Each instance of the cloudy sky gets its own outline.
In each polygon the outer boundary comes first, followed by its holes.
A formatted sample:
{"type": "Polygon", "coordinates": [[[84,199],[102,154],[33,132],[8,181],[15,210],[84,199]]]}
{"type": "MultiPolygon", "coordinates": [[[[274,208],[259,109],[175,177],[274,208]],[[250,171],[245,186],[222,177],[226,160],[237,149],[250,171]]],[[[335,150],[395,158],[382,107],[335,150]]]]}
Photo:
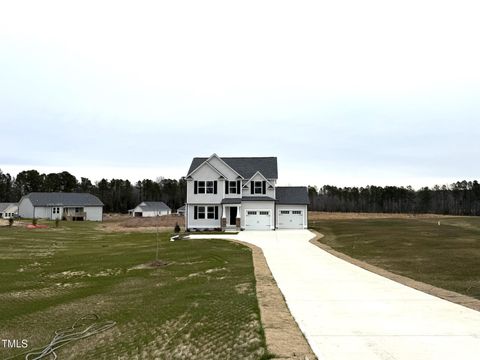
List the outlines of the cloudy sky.
{"type": "Polygon", "coordinates": [[[13,1],[0,3],[0,170],[13,174],[32,167],[42,172],[69,171],[78,177],[139,179],[184,176],[192,157],[216,153],[222,156],[278,156],[280,184],[391,185],[429,186],[465,179],[479,179],[480,139],[480,5],[479,1],[384,1],[191,1],[13,1]]]}

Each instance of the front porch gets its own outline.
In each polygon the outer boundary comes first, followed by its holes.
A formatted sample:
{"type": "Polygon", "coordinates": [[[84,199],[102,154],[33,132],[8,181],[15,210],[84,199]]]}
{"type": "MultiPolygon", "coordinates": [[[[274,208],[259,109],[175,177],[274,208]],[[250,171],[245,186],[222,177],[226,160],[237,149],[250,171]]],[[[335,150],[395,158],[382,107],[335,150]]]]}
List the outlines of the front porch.
{"type": "Polygon", "coordinates": [[[240,230],[241,226],[241,219],[240,212],[241,204],[222,204],[222,213],[221,226],[222,230],[240,230]]]}

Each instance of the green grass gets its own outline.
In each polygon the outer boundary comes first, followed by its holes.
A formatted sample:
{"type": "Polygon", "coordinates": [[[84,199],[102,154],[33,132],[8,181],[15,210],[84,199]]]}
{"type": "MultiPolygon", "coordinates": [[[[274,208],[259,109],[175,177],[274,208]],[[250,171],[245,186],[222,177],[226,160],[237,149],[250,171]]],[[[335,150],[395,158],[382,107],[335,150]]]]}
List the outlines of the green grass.
{"type": "MultiPolygon", "coordinates": [[[[160,234],[160,260],[167,262],[166,266],[151,268],[143,266],[155,259],[155,234],[135,233],[107,233],[97,230],[95,224],[78,222],[62,222],[60,228],[27,230],[23,228],[0,227],[0,333],[2,339],[28,339],[30,349],[46,344],[52,338],[54,330],[70,327],[77,318],[88,313],[97,313],[103,319],[117,321],[117,326],[111,330],[67,346],[59,351],[60,358],[83,359],[121,359],[144,358],[194,359],[225,358],[258,359],[267,354],[255,290],[255,282],[251,252],[246,246],[221,240],[169,241],[169,233],[160,234]]],[[[20,353],[25,350],[7,350],[0,346],[0,359],[20,353]]]]}
{"type": "Polygon", "coordinates": [[[450,217],[440,219],[442,225],[438,225],[439,218],[346,220],[321,220],[309,225],[326,236],[320,240],[334,249],[350,256],[393,272],[419,281],[480,299],[480,217],[450,217]]]}

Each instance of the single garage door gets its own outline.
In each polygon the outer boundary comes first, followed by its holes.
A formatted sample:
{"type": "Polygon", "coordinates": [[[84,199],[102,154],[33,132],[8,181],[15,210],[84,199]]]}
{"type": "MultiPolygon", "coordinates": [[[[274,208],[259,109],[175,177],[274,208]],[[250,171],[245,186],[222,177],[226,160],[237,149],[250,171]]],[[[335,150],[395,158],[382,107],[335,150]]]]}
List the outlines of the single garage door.
{"type": "Polygon", "coordinates": [[[271,230],[271,216],[270,211],[251,210],[247,210],[245,218],[245,230],[271,230]]]}
{"type": "Polygon", "coordinates": [[[304,225],[303,220],[303,210],[280,210],[278,216],[278,229],[303,229],[304,225]]]}

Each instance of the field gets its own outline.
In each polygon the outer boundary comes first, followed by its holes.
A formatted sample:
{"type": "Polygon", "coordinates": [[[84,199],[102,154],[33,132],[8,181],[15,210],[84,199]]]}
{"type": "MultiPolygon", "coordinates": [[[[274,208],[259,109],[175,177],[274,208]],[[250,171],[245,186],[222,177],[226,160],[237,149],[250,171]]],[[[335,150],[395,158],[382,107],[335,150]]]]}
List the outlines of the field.
{"type": "MultiPolygon", "coordinates": [[[[112,329],[68,345],[58,351],[61,359],[226,359],[258,359],[268,357],[256,296],[251,250],[243,245],[219,240],[169,241],[169,233],[160,233],[159,262],[154,264],[156,248],[155,233],[130,232],[126,233],[98,231],[98,225],[86,222],[62,222],[59,228],[29,230],[22,227],[0,227],[0,332],[2,339],[27,339],[29,345],[27,350],[42,346],[50,341],[55,330],[69,327],[82,315],[95,312],[103,320],[111,320],[117,323],[112,329]]],[[[0,360],[21,353],[26,349],[8,350],[0,347],[0,360]]]]}
{"type": "Polygon", "coordinates": [[[362,214],[332,214],[312,213],[311,227],[325,235],[321,242],[342,253],[403,276],[428,284],[479,299],[480,298],[480,217],[450,217],[430,215],[415,216],[403,215],[391,215],[387,216],[362,214]]]}

